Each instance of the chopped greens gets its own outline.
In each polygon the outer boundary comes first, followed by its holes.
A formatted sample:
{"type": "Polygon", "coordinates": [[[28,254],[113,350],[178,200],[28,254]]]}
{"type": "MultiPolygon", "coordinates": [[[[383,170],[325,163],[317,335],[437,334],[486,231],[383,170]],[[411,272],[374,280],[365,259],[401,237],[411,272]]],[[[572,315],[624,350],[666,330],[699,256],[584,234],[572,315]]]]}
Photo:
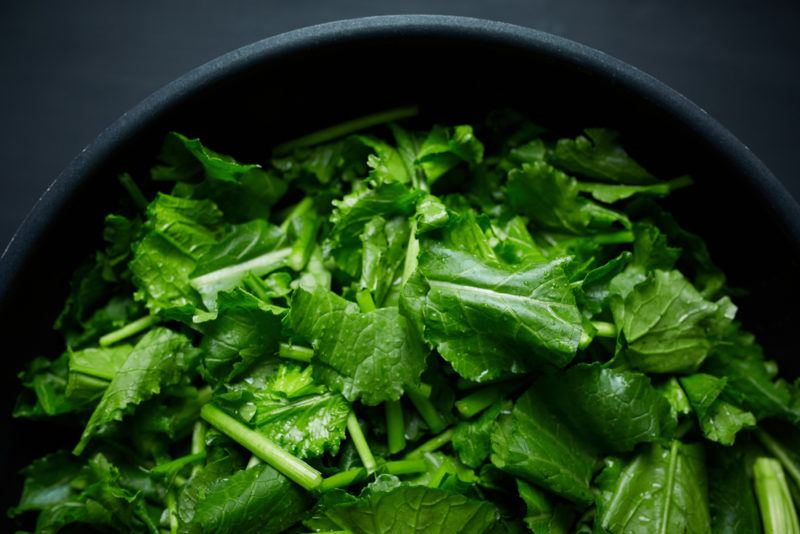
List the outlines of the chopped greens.
{"type": "Polygon", "coordinates": [[[38,532],[263,533],[591,533],[754,532],[800,534],[800,387],[777,377],[777,368],[737,320],[731,291],[701,238],[686,231],[653,201],[692,185],[690,176],[657,178],[621,146],[619,133],[597,128],[561,139],[515,112],[498,112],[475,124],[435,125],[418,131],[417,107],[409,106],[358,118],[285,142],[248,164],[176,132],[168,134],[144,188],[128,173],[119,178],[126,201],[104,220],[104,246],[77,270],[55,327],[64,337],[64,353],[31,359],[13,416],[59,423],[52,429],[73,439],[73,449],[54,452],[26,466],[20,500],[7,514],[21,527],[38,532]]]}

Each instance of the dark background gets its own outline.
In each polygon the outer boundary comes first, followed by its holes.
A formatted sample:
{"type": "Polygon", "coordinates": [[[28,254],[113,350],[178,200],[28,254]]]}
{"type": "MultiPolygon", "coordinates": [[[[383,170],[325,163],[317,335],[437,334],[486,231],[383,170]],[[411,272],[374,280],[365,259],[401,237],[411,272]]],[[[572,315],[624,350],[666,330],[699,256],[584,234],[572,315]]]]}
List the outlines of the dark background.
{"type": "MultiPolygon", "coordinates": [[[[63,167],[107,125],[154,90],[193,67],[237,47],[291,29],[337,19],[396,13],[440,13],[497,19],[562,35],[612,54],[653,75],[689,97],[734,132],[774,171],[796,198],[800,198],[797,126],[800,121],[800,1],[747,2],[736,0],[669,1],[637,0],[484,0],[441,1],[435,0],[348,0],[236,1],[187,0],[120,2],[113,1],[19,2],[5,0],[0,3],[0,246],[4,246],[31,206],[63,167]]],[[[365,73],[370,68],[391,68],[391,65],[365,66],[365,73]]]]}

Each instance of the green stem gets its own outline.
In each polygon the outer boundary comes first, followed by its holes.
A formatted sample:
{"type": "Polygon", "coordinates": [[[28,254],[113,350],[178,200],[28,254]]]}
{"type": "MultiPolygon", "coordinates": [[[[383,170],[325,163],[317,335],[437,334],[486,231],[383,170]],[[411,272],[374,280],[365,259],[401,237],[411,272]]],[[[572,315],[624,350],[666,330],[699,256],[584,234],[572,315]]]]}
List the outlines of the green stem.
{"type": "Polygon", "coordinates": [[[268,294],[266,285],[262,279],[249,272],[243,279],[242,281],[246,289],[248,290],[261,300],[270,304],[271,300],[268,294]]]}
{"type": "MultiPolygon", "coordinates": [[[[191,448],[190,450],[191,454],[195,454],[206,453],[206,444],[205,440],[206,434],[206,424],[202,421],[197,421],[194,426],[192,434],[191,444],[191,448]]],[[[198,463],[193,466],[191,475],[194,476],[203,467],[198,463]]]]}
{"type": "Polygon", "coordinates": [[[119,182],[127,192],[138,209],[145,212],[149,203],[139,187],[128,173],[124,173],[119,176],[119,182]]]}
{"type": "Polygon", "coordinates": [[[492,385],[479,390],[463,398],[455,403],[456,408],[463,418],[471,418],[503,398],[503,391],[509,391],[507,387],[501,387],[497,385],[492,385]]]}
{"type": "Polygon", "coordinates": [[[98,342],[101,347],[107,347],[117,342],[137,334],[157,324],[160,320],[157,316],[149,315],[140,318],[124,326],[101,337],[98,342]]]}
{"type": "Polygon", "coordinates": [[[592,241],[599,244],[626,244],[634,242],[634,233],[630,230],[623,230],[618,232],[603,234],[597,234],[592,237],[592,241]]]}
{"type": "Polygon", "coordinates": [[[401,285],[404,285],[415,271],[417,267],[420,247],[419,241],[416,236],[417,222],[415,218],[412,218],[410,224],[410,232],[401,280],[401,285]]]}
{"type": "Polygon", "coordinates": [[[592,321],[591,324],[595,328],[596,332],[595,337],[616,338],[617,334],[617,329],[615,324],[609,322],[599,321],[592,321]]]}
{"type": "Polygon", "coordinates": [[[402,475],[425,472],[429,470],[429,463],[423,459],[413,459],[411,460],[400,460],[386,463],[380,466],[380,472],[393,475],[402,475]]]}
{"type": "Polygon", "coordinates": [[[427,485],[430,488],[438,488],[447,473],[447,467],[444,462],[436,469],[427,485]]]}
{"type": "Polygon", "coordinates": [[[166,502],[168,511],[169,519],[170,534],[177,534],[179,525],[178,519],[177,508],[177,500],[174,491],[168,490],[166,497],[166,502]]]}
{"type": "Polygon", "coordinates": [[[355,413],[351,411],[348,417],[347,424],[348,431],[365,469],[371,474],[376,470],[376,462],[361,428],[355,413]]]}
{"type": "Polygon", "coordinates": [[[449,429],[432,438],[418,447],[418,448],[406,455],[406,459],[416,459],[421,457],[425,453],[437,450],[447,444],[451,440],[453,433],[453,429],[449,429]]]}
{"type": "Polygon", "coordinates": [[[279,155],[285,154],[296,148],[316,145],[336,139],[358,131],[378,125],[418,115],[418,106],[406,106],[387,110],[353,119],[297,138],[281,144],[275,147],[274,154],[279,155]]]}
{"type": "Polygon", "coordinates": [[[398,400],[396,401],[387,401],[384,403],[387,428],[387,438],[389,453],[395,454],[401,451],[406,447],[405,430],[405,425],[403,411],[401,402],[398,400]]]}
{"type": "Polygon", "coordinates": [[[769,452],[775,456],[780,462],[800,489],[800,468],[790,457],[788,453],[783,446],[763,430],[758,430],[756,434],[758,438],[769,452]]]}
{"type": "Polygon", "coordinates": [[[376,306],[369,290],[364,290],[356,292],[356,300],[359,306],[361,312],[366,313],[376,310],[376,306]]]}
{"type": "Polygon", "coordinates": [[[762,522],[765,534],[800,534],[800,525],[784,472],[780,462],[772,458],[760,457],[754,461],[753,471],[756,494],[761,514],[762,522]]]}
{"type": "Polygon", "coordinates": [[[158,476],[165,476],[177,472],[187,465],[206,459],[206,452],[200,452],[180,457],[170,461],[157,465],[150,470],[150,474],[158,476]]]}
{"type": "Polygon", "coordinates": [[[417,410],[433,433],[437,433],[442,431],[446,427],[446,423],[434,406],[432,402],[417,389],[412,387],[408,387],[406,393],[417,410]]]}
{"type": "Polygon", "coordinates": [[[254,431],[230,416],[212,404],[206,404],[201,410],[201,417],[217,429],[244,447],[277,470],[304,488],[310,491],[317,489],[321,483],[322,479],[321,473],[300,459],[282,449],[263,435],[254,431]]]}
{"type": "Polygon", "coordinates": [[[367,470],[363,467],[357,467],[333,475],[329,477],[324,478],[320,486],[320,491],[325,492],[337,488],[344,488],[360,482],[366,479],[368,475],[367,470]]]}
{"type": "Polygon", "coordinates": [[[310,362],[314,354],[313,349],[305,347],[283,343],[279,344],[279,355],[280,357],[306,363],[310,362]]]}

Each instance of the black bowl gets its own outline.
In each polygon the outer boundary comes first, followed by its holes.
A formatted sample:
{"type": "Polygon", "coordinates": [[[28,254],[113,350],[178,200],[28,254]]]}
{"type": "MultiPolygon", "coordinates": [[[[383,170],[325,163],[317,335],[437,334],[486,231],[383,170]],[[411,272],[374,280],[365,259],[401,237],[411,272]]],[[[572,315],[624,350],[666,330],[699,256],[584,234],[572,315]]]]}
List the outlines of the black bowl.
{"type": "Polygon", "coordinates": [[[692,173],[697,185],[673,199],[670,206],[682,224],[706,237],[713,257],[729,275],[730,284],[750,292],[738,300],[745,325],[756,332],[770,355],[781,363],[784,375],[796,376],[800,370],[793,341],[800,315],[796,300],[800,293],[800,207],[762,163],[728,131],[679,94],[644,73],[602,53],[558,37],[515,26],[475,19],[434,16],[398,16],[360,19],[316,26],[273,37],[240,49],[196,69],[155,93],[111,125],[64,170],[46,191],[16,233],[0,261],[0,322],[3,326],[2,393],[3,432],[0,437],[3,483],[2,508],[9,506],[19,495],[19,478],[13,475],[32,458],[78,438],[73,431],[8,418],[19,387],[15,374],[35,355],[57,355],[63,347],[50,328],[68,292],[68,281],[78,262],[101,243],[102,218],[121,193],[115,177],[124,170],[143,178],[167,131],[174,129],[204,139],[212,148],[248,160],[263,160],[271,144],[355,116],[398,105],[420,104],[424,120],[468,121],[494,108],[512,106],[559,132],[572,135],[585,126],[605,126],[622,130],[625,144],[648,167],[665,176],[692,173]]]}

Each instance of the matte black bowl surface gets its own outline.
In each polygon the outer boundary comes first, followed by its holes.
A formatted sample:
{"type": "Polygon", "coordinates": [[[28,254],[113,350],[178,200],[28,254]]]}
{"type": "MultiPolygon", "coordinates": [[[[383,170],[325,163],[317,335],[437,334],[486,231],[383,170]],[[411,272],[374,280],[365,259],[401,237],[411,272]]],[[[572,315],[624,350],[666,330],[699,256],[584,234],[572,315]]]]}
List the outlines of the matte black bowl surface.
{"type": "Polygon", "coordinates": [[[692,173],[697,185],[671,199],[669,206],[682,224],[706,237],[712,254],[735,286],[749,290],[749,296],[737,299],[745,326],[757,332],[770,357],[780,361],[783,373],[794,378],[800,371],[794,340],[800,319],[797,298],[800,294],[800,208],[767,168],[736,138],[691,102],[646,74],[590,48],[537,31],[484,20],[435,16],[398,16],[350,20],[293,31],[244,47],[194,70],[152,95],[109,127],[70,164],[42,196],[5,251],[0,264],[0,320],[3,328],[2,393],[3,426],[0,441],[3,480],[2,509],[18,499],[20,479],[13,474],[33,458],[77,439],[76,431],[9,419],[20,386],[15,376],[34,355],[56,356],[63,347],[50,328],[68,292],[68,280],[79,261],[101,243],[102,218],[121,193],[115,177],[124,170],[143,178],[166,132],[173,129],[201,138],[215,149],[248,160],[263,160],[271,144],[359,115],[394,106],[418,103],[425,121],[468,121],[498,107],[513,106],[550,128],[571,136],[585,126],[606,126],[622,130],[625,144],[644,165],[665,176],[692,173]]]}

